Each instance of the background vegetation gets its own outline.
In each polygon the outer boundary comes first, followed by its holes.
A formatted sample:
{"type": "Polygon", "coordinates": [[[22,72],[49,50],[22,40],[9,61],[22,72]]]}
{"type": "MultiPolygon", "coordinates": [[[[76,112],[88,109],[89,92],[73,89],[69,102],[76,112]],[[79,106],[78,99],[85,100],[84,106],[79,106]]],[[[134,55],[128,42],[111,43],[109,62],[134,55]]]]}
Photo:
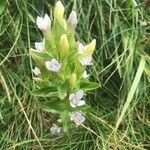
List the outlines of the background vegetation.
{"type": "Polygon", "coordinates": [[[86,43],[91,41],[95,37],[97,41],[97,47],[94,55],[95,65],[89,69],[91,81],[97,81],[101,83],[102,87],[89,93],[86,98],[88,104],[92,106],[92,113],[86,117],[87,120],[83,127],[75,128],[68,133],[62,133],[57,136],[51,135],[49,129],[56,116],[54,116],[39,109],[37,105],[38,98],[31,95],[31,91],[35,88],[35,84],[33,80],[31,71],[32,67],[32,61],[29,55],[29,48],[34,46],[34,42],[42,40],[42,34],[37,28],[35,21],[37,15],[43,15],[47,13],[52,17],[52,11],[56,1],[52,0],[0,0],[0,150],[10,150],[45,149],[56,150],[58,149],[73,150],[146,150],[150,149],[150,84],[150,30],[150,0],[61,0],[66,7],[66,18],[68,16],[73,7],[77,12],[79,20],[77,30],[76,39],[86,43]]]}

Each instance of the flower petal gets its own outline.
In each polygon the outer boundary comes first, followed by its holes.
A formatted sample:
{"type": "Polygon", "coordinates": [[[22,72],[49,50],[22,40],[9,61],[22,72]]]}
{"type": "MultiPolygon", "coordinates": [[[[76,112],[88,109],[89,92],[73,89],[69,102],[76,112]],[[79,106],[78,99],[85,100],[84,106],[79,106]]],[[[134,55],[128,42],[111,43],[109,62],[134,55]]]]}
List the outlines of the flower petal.
{"type": "Polygon", "coordinates": [[[58,72],[60,70],[61,64],[59,64],[59,62],[54,58],[50,61],[46,61],[45,64],[46,68],[50,71],[54,72],[58,72]]]}
{"type": "Polygon", "coordinates": [[[76,105],[71,101],[70,100],[70,104],[72,108],[74,108],[78,105],[76,105]]]}
{"type": "Polygon", "coordinates": [[[82,43],[78,42],[77,43],[77,47],[76,45],[77,49],[77,50],[79,54],[83,54],[84,48],[85,48],[82,43]]]}
{"type": "Polygon", "coordinates": [[[33,73],[37,76],[39,76],[41,73],[40,69],[36,67],[33,69],[32,68],[33,73]]]}
{"type": "Polygon", "coordinates": [[[92,56],[86,56],[88,57],[84,57],[80,59],[80,61],[81,65],[85,66],[89,65],[93,65],[92,64],[91,60],[92,62],[92,56]]]}
{"type": "Polygon", "coordinates": [[[88,79],[89,75],[86,70],[85,70],[82,75],[82,77],[86,79],[87,77],[88,79]]]}
{"type": "Polygon", "coordinates": [[[44,43],[42,42],[35,42],[35,47],[37,51],[42,52],[44,49],[44,43]]]}
{"type": "Polygon", "coordinates": [[[84,100],[80,100],[78,104],[77,105],[77,106],[81,106],[85,104],[85,101],[84,100]]]}
{"type": "Polygon", "coordinates": [[[69,99],[71,101],[73,101],[71,100],[75,98],[75,94],[74,93],[70,94],[69,99]]]}
{"type": "Polygon", "coordinates": [[[45,13],[44,20],[45,23],[48,29],[49,28],[51,27],[51,21],[50,17],[46,14],[45,13]]]}
{"type": "Polygon", "coordinates": [[[51,21],[48,15],[46,13],[44,17],[45,18],[41,17],[38,16],[36,20],[36,23],[38,27],[41,31],[46,32],[50,29],[51,23],[51,21]]]}
{"type": "Polygon", "coordinates": [[[76,96],[78,100],[81,100],[84,94],[83,90],[78,90],[80,91],[76,92],[76,96]]]}
{"type": "Polygon", "coordinates": [[[38,16],[36,20],[36,23],[39,29],[42,30],[43,26],[43,22],[44,24],[43,19],[43,18],[38,16]]]}

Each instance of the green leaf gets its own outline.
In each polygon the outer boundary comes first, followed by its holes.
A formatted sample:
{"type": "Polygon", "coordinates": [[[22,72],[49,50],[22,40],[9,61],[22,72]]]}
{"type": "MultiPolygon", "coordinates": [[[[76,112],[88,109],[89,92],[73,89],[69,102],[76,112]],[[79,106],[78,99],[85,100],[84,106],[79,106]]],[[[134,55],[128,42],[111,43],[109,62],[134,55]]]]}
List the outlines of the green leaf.
{"type": "Polygon", "coordinates": [[[32,57],[35,61],[37,60],[41,61],[44,60],[48,60],[52,58],[52,57],[49,53],[43,52],[36,52],[36,50],[32,49],[30,49],[30,53],[32,57]]]}
{"type": "Polygon", "coordinates": [[[57,90],[58,88],[58,94],[60,99],[64,99],[65,98],[67,93],[68,85],[67,81],[66,81],[62,84],[60,84],[60,86],[58,86],[57,90]]]}
{"type": "Polygon", "coordinates": [[[57,97],[58,96],[58,92],[56,87],[54,86],[52,87],[42,88],[31,92],[31,94],[35,96],[46,97],[57,97]]]}
{"type": "Polygon", "coordinates": [[[45,110],[46,111],[53,113],[61,113],[66,110],[68,109],[69,111],[69,106],[68,106],[66,102],[65,104],[65,102],[61,100],[54,99],[49,101],[43,102],[41,102],[39,103],[41,108],[45,110]]]}
{"type": "Polygon", "coordinates": [[[100,83],[95,82],[91,82],[85,79],[84,79],[80,81],[80,89],[84,90],[85,91],[93,90],[99,88],[101,86],[100,83]]]}
{"type": "MultiPolygon", "coordinates": [[[[52,83],[50,81],[45,79],[44,81],[42,78],[37,77],[33,77],[33,79],[39,87],[43,88],[47,87],[52,86],[52,83]]],[[[42,70],[42,74],[43,76],[43,72],[42,70]]]]}
{"type": "Polygon", "coordinates": [[[73,48],[75,47],[75,42],[74,33],[70,32],[72,33],[68,32],[70,33],[67,33],[67,36],[69,44],[70,47],[73,48]]]}
{"type": "Polygon", "coordinates": [[[69,113],[71,112],[64,110],[66,111],[63,111],[60,115],[60,117],[63,123],[63,128],[64,132],[68,132],[69,127],[70,123],[70,117],[69,113]]]}
{"type": "Polygon", "coordinates": [[[129,106],[130,106],[130,104],[134,97],[134,93],[135,94],[138,87],[138,85],[142,76],[144,70],[145,64],[145,58],[143,57],[142,56],[136,73],[132,84],[129,92],[127,96],[127,99],[121,111],[120,117],[119,115],[116,125],[116,128],[115,129],[117,130],[120,124],[124,118],[125,115],[127,111],[129,106]]]}

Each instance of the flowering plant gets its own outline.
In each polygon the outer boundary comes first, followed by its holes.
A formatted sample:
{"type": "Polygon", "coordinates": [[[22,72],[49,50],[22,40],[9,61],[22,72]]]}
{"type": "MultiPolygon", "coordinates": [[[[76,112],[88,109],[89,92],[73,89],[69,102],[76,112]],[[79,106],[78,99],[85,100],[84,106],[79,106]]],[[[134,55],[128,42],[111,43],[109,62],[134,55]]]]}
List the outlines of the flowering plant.
{"type": "MultiPolygon", "coordinates": [[[[84,96],[87,91],[92,90],[98,88],[101,84],[94,82],[90,82],[88,79],[88,75],[86,71],[86,66],[92,65],[92,55],[95,48],[96,42],[95,38],[90,44],[85,46],[81,43],[76,41],[74,36],[75,34],[75,29],[77,25],[77,13],[73,10],[69,16],[67,22],[64,18],[64,7],[59,0],[56,4],[54,12],[54,19],[52,27],[51,24],[51,19],[46,13],[44,17],[37,17],[36,23],[39,29],[43,32],[44,38],[42,42],[35,42],[35,49],[30,49],[30,53],[36,65],[34,69],[32,70],[34,74],[34,79],[37,85],[37,89],[31,93],[37,96],[48,97],[49,99],[39,102],[41,108],[47,111],[58,114],[63,125],[64,131],[67,131],[70,125],[71,120],[78,126],[82,124],[85,120],[85,115],[89,107],[86,103],[84,96]]],[[[51,130],[59,132],[61,130],[56,130],[57,128],[56,124],[54,124],[51,130]]]]}

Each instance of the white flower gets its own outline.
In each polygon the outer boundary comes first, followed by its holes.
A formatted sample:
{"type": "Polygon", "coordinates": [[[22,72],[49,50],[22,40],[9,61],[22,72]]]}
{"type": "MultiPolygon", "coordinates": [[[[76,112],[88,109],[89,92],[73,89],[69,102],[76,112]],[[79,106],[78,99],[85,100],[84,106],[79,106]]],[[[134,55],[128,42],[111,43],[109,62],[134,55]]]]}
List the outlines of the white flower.
{"type": "Polygon", "coordinates": [[[85,70],[82,75],[82,77],[86,79],[87,78],[89,77],[89,73],[88,75],[86,70],[85,70]]]}
{"type": "Polygon", "coordinates": [[[32,72],[37,76],[39,76],[41,73],[40,69],[36,67],[33,69],[32,68],[32,72]]]}
{"type": "Polygon", "coordinates": [[[90,55],[91,56],[87,56],[80,59],[80,62],[82,66],[92,65],[92,56],[90,55]]]}
{"type": "Polygon", "coordinates": [[[37,51],[42,52],[43,52],[44,48],[44,42],[35,42],[35,47],[37,51]]]}
{"type": "Polygon", "coordinates": [[[81,43],[78,41],[76,45],[77,50],[79,54],[83,54],[83,53],[85,46],[81,43]]]}
{"type": "Polygon", "coordinates": [[[72,113],[71,116],[71,121],[75,121],[73,122],[78,126],[82,124],[85,120],[85,118],[82,113],[82,112],[79,111],[79,112],[72,113]]]}
{"type": "Polygon", "coordinates": [[[56,124],[52,124],[54,125],[50,128],[50,132],[54,135],[60,133],[60,126],[59,128],[56,124]]]}
{"type": "Polygon", "coordinates": [[[54,57],[51,61],[47,61],[45,62],[46,68],[50,71],[54,72],[58,72],[60,69],[61,65],[54,57]]]}
{"type": "Polygon", "coordinates": [[[67,24],[69,28],[74,30],[76,28],[78,20],[77,22],[77,15],[75,11],[72,11],[69,16],[68,21],[67,19],[67,24]]]}
{"type": "Polygon", "coordinates": [[[69,99],[71,107],[75,108],[75,107],[84,105],[85,103],[84,99],[83,101],[82,99],[83,95],[83,91],[81,90],[75,93],[70,94],[69,99]]]}
{"type": "Polygon", "coordinates": [[[36,23],[38,27],[41,31],[46,32],[50,29],[51,25],[51,19],[50,18],[46,13],[44,17],[40,17],[38,16],[36,20],[36,23]]]}

